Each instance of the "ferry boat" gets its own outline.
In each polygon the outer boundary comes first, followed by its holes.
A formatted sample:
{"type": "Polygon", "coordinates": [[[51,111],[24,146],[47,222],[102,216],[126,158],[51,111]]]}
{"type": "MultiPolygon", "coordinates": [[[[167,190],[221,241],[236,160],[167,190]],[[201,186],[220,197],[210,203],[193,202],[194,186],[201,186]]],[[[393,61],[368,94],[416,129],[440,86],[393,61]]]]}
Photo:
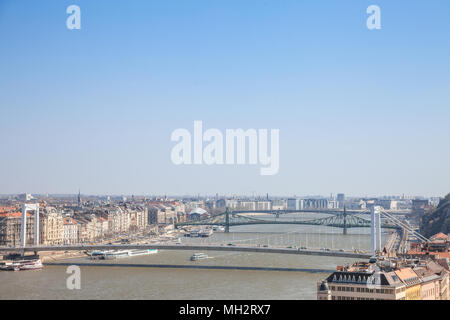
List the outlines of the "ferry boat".
{"type": "Polygon", "coordinates": [[[19,264],[19,269],[20,271],[25,270],[39,270],[43,268],[43,267],[42,263],[40,259],[36,259],[38,260],[26,260],[19,264]]]}
{"type": "Polygon", "coordinates": [[[214,232],[210,229],[205,229],[207,230],[203,230],[199,232],[199,236],[202,237],[208,237],[212,235],[213,233],[214,232]]]}
{"type": "Polygon", "coordinates": [[[31,260],[23,260],[17,261],[5,262],[0,265],[0,270],[5,271],[16,271],[35,270],[39,270],[43,268],[43,267],[42,263],[40,259],[35,259],[31,260]]]}
{"type": "Polygon", "coordinates": [[[207,254],[203,253],[195,253],[191,256],[190,260],[193,261],[204,260],[202,259],[207,259],[210,257],[207,254]]]}
{"type": "Polygon", "coordinates": [[[158,249],[136,249],[132,250],[129,250],[129,256],[136,256],[145,255],[154,254],[158,253],[158,249]]]}
{"type": "Polygon", "coordinates": [[[1,263],[0,264],[0,270],[3,271],[18,271],[20,270],[18,265],[17,263],[9,262],[3,262],[1,263]]]}
{"type": "Polygon", "coordinates": [[[103,259],[106,260],[110,260],[115,259],[128,257],[129,255],[129,250],[117,250],[115,251],[111,251],[107,252],[103,255],[103,259]]]}
{"type": "Polygon", "coordinates": [[[90,254],[90,259],[96,260],[97,259],[103,259],[105,254],[111,251],[105,250],[100,250],[98,251],[92,251],[90,254]]]}
{"type": "Polygon", "coordinates": [[[131,250],[124,250],[110,251],[103,254],[103,259],[108,260],[124,258],[129,257],[147,255],[159,253],[157,249],[133,249],[131,250]]]}
{"type": "Polygon", "coordinates": [[[199,237],[200,235],[200,230],[194,230],[190,232],[189,235],[191,237],[199,237]]]}

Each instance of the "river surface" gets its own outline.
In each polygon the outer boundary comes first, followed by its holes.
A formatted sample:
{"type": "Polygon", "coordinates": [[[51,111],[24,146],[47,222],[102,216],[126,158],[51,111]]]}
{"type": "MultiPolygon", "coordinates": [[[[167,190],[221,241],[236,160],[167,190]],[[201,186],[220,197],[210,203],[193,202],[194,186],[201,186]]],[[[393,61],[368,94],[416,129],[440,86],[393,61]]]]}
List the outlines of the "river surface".
{"type": "MultiPolygon", "coordinates": [[[[59,261],[75,265],[79,264],[81,272],[81,290],[67,290],[67,266],[46,266],[41,271],[0,272],[0,299],[157,299],[161,300],[182,299],[221,299],[225,300],[232,299],[286,299],[290,300],[309,299],[316,299],[316,283],[326,277],[336,266],[354,262],[355,259],[281,254],[221,252],[205,252],[211,258],[191,263],[190,258],[194,252],[186,251],[161,251],[157,254],[105,261],[93,261],[86,258],[81,258],[59,261]],[[290,268],[298,271],[213,270],[205,269],[164,268],[145,267],[145,265],[183,265],[272,268],[290,268]],[[93,262],[97,266],[82,266],[93,262]]],[[[215,243],[258,244],[273,246],[304,246],[310,248],[350,249],[370,250],[370,230],[366,228],[349,229],[347,236],[342,234],[342,229],[316,226],[288,225],[250,225],[231,228],[231,233],[216,232],[209,238],[182,238],[182,243],[215,243]]],[[[297,214],[289,216],[284,216],[279,219],[318,217],[322,216],[318,214],[297,214]]],[[[383,234],[385,241],[388,234],[383,234]]]]}

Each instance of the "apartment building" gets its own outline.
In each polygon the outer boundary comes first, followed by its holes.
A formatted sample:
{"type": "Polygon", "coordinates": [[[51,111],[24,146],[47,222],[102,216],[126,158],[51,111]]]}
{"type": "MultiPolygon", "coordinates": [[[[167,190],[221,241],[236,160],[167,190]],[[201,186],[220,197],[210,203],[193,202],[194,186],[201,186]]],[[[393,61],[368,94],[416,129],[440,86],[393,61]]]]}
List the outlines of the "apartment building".
{"type": "MultiPolygon", "coordinates": [[[[22,212],[5,212],[0,214],[0,246],[10,246],[17,247],[21,245],[21,230],[22,212]]],[[[34,216],[31,212],[27,212],[27,220],[26,239],[26,243],[31,245],[34,244],[34,216]]]]}
{"type": "Polygon", "coordinates": [[[405,284],[406,288],[406,300],[421,300],[421,286],[422,282],[419,276],[410,268],[403,268],[398,270],[394,271],[398,278],[405,284]]]}
{"type": "Polygon", "coordinates": [[[134,231],[142,230],[145,229],[148,224],[148,211],[147,209],[143,209],[141,210],[132,210],[129,212],[130,216],[130,229],[134,231]]]}
{"type": "Polygon", "coordinates": [[[109,229],[110,233],[115,234],[129,232],[130,226],[130,216],[128,212],[123,209],[119,207],[109,211],[107,217],[109,224],[109,229]]]}
{"type": "Polygon", "coordinates": [[[66,245],[77,244],[79,241],[78,235],[79,233],[79,225],[77,221],[76,220],[69,217],[65,217],[67,218],[63,218],[63,244],[66,245]]]}
{"type": "Polygon", "coordinates": [[[176,223],[178,218],[178,215],[174,207],[160,204],[154,204],[156,205],[151,205],[148,209],[148,223],[151,224],[169,224],[176,223]]]}
{"type": "Polygon", "coordinates": [[[375,263],[370,263],[360,262],[348,267],[338,267],[339,270],[333,273],[324,280],[317,284],[317,300],[446,300],[450,299],[449,293],[449,279],[450,273],[447,268],[431,260],[408,260],[396,258],[391,258],[388,260],[381,259],[375,263]]]}
{"type": "Polygon", "coordinates": [[[43,209],[40,217],[40,240],[41,244],[46,245],[62,245],[64,237],[63,232],[63,218],[61,213],[54,208],[48,207],[43,209]]]}
{"type": "Polygon", "coordinates": [[[393,272],[376,272],[374,270],[370,272],[357,272],[337,271],[332,274],[324,281],[318,283],[318,300],[405,300],[405,286],[393,272]]]}

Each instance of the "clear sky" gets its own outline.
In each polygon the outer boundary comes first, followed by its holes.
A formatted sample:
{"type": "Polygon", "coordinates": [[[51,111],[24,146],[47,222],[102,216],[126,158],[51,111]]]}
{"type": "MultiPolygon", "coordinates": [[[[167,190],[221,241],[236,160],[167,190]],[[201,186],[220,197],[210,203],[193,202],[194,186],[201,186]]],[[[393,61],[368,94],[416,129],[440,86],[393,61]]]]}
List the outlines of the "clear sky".
{"type": "Polygon", "coordinates": [[[155,0],[149,1],[101,0],[39,1],[0,0],[0,193],[76,193],[78,189],[87,194],[253,194],[294,195],[344,193],[351,195],[444,195],[450,191],[450,1],[317,0],[155,0]],[[193,120],[202,120],[205,129],[263,128],[280,130],[280,170],[276,176],[259,176],[259,166],[176,166],[171,161],[171,133],[178,128],[193,130],[193,120]],[[381,30],[368,30],[366,8],[373,3],[381,7],[381,30]],[[81,30],[68,30],[66,9],[71,3],[81,7],[81,30]]]}

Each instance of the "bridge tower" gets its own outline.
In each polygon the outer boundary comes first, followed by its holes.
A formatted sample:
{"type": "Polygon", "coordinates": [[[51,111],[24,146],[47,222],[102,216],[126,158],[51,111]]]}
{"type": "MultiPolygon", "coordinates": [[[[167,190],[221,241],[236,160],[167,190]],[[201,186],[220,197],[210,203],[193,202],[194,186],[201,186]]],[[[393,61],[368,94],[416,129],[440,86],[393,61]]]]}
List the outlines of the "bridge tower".
{"type": "Polygon", "coordinates": [[[225,222],[225,232],[228,233],[229,233],[229,209],[227,206],[225,216],[226,219],[225,222]]]}
{"type": "Polygon", "coordinates": [[[347,235],[347,215],[345,206],[344,205],[343,220],[343,234],[346,235],[347,235]]]}
{"type": "Polygon", "coordinates": [[[373,255],[376,255],[376,253],[381,251],[381,218],[380,207],[374,205],[371,209],[371,251],[373,255]]]}
{"type": "Polygon", "coordinates": [[[34,219],[34,245],[38,245],[39,243],[39,203],[35,204],[23,204],[22,207],[22,213],[21,234],[21,246],[24,247],[26,246],[27,230],[27,212],[33,210],[34,210],[35,214],[34,219]]]}

